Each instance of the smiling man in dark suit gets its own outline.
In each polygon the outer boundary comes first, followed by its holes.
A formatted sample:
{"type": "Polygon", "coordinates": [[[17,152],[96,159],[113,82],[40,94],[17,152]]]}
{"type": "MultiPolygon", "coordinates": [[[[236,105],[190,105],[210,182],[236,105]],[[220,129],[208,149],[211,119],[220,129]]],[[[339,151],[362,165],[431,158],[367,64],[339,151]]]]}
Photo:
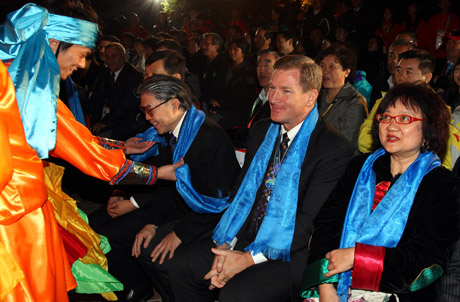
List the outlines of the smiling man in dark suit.
{"type": "Polygon", "coordinates": [[[113,139],[124,140],[144,130],[142,127],[144,125],[138,111],[139,99],[135,93],[137,88],[143,80],[143,75],[136,68],[126,61],[126,52],[123,46],[119,43],[109,43],[105,49],[105,62],[107,69],[103,71],[95,89],[89,100],[90,105],[91,129],[93,134],[113,139]]]}
{"type": "Polygon", "coordinates": [[[312,231],[313,219],[335,185],[352,155],[352,148],[338,132],[318,115],[316,100],[321,86],[322,70],[309,58],[299,55],[287,55],[275,63],[273,76],[269,88],[269,100],[271,111],[271,120],[263,120],[256,124],[250,133],[245,161],[237,183],[239,188],[214,231],[212,236],[193,243],[185,252],[175,256],[170,266],[169,275],[176,302],[188,301],[213,301],[213,294],[209,289],[221,288],[219,298],[220,302],[235,301],[298,301],[298,288],[308,256],[307,244],[312,231]]]}

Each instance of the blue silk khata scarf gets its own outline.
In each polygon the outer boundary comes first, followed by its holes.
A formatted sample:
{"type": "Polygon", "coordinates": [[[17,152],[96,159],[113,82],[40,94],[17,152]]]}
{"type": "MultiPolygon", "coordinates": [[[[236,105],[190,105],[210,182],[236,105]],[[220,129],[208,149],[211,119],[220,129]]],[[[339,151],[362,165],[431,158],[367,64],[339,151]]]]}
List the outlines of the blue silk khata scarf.
{"type": "Polygon", "coordinates": [[[57,119],[56,112],[60,81],[60,70],[55,56],[49,44],[50,38],[69,43],[94,48],[97,34],[97,25],[87,21],[53,14],[49,14],[47,10],[34,4],[26,4],[23,8],[8,14],[5,23],[0,26],[0,59],[4,61],[11,61],[8,71],[13,81],[16,91],[16,96],[27,141],[30,146],[35,149],[40,158],[47,158],[49,151],[54,149],[56,142],[56,129],[57,119]]]}
{"type": "MultiPolygon", "coordinates": [[[[356,242],[377,246],[382,246],[391,248],[397,245],[404,231],[407,220],[416,194],[419,186],[424,176],[434,168],[441,165],[439,158],[433,152],[428,152],[420,153],[418,157],[409,167],[397,180],[383,198],[376,208],[372,211],[376,182],[375,172],[373,170],[373,165],[376,159],[387,152],[382,148],[369,155],[362,168],[354,188],[348,208],[344,223],[340,244],[340,248],[354,247],[356,242]]],[[[350,270],[341,274],[337,289],[337,293],[342,301],[346,301],[348,290],[352,281],[352,275],[350,270]]]]}
{"type": "MultiPolygon", "coordinates": [[[[267,211],[256,237],[255,241],[245,248],[256,254],[262,252],[268,259],[281,259],[285,261],[290,261],[290,248],[294,232],[298,195],[299,182],[302,166],[311,135],[318,120],[318,111],[316,105],[305,120],[300,130],[291,144],[290,149],[277,175],[275,184],[267,207],[267,211]]],[[[255,155],[243,181],[233,201],[214,230],[213,238],[219,246],[225,243],[229,244],[237,234],[249,215],[255,201],[257,191],[263,180],[276,141],[279,137],[279,124],[272,123],[268,130],[264,140],[255,155]]]]}
{"type": "MultiPolygon", "coordinates": [[[[228,197],[223,198],[220,196],[217,198],[208,197],[197,192],[192,186],[190,170],[187,163],[175,170],[176,178],[176,188],[189,207],[197,213],[219,213],[229,206],[227,202],[228,197]]],[[[193,107],[188,111],[184,119],[173,155],[173,163],[177,162],[184,157],[195,138],[205,118],[205,113],[193,107]]],[[[159,136],[154,127],[152,127],[142,134],[137,136],[148,140],[156,141],[165,144],[163,138],[159,136]]],[[[132,159],[141,161],[146,159],[147,157],[156,155],[158,152],[157,150],[149,151],[141,155],[131,156],[132,159]]]]}

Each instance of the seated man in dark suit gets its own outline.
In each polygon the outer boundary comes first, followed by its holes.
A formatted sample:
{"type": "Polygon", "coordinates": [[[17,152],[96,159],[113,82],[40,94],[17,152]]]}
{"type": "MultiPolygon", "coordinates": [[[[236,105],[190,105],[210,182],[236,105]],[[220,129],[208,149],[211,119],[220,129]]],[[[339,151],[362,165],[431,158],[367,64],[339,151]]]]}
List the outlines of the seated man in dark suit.
{"type": "Polygon", "coordinates": [[[353,151],[347,140],[319,116],[316,103],[322,77],[321,69],[309,58],[299,55],[288,55],[278,60],[275,64],[269,90],[269,100],[271,111],[271,120],[263,120],[252,127],[248,142],[248,148],[243,168],[237,181],[238,189],[230,205],[214,230],[213,236],[197,241],[186,250],[175,255],[169,269],[169,279],[177,302],[188,301],[214,301],[211,289],[221,288],[219,302],[236,301],[298,301],[298,289],[308,255],[308,241],[312,231],[312,221],[338,180],[352,155],[353,151]]]}
{"type": "Polygon", "coordinates": [[[118,43],[111,43],[105,47],[105,63],[108,68],[104,70],[98,83],[93,93],[90,98],[90,113],[92,129],[93,134],[109,138],[120,140],[124,140],[131,137],[136,134],[145,130],[144,125],[139,113],[139,99],[135,94],[136,89],[142,81],[142,74],[136,68],[126,61],[126,53],[123,46],[118,43]]]}
{"type": "Polygon", "coordinates": [[[235,146],[245,148],[246,146],[246,140],[250,129],[258,120],[265,119],[270,117],[270,108],[268,100],[269,90],[269,86],[273,71],[273,67],[276,61],[280,57],[276,51],[270,49],[266,49],[259,52],[257,58],[257,77],[261,89],[256,99],[250,108],[249,120],[246,127],[237,128],[232,138],[235,146]]]}
{"type": "Polygon", "coordinates": [[[167,284],[167,276],[162,268],[173,255],[176,249],[185,249],[189,243],[212,230],[220,217],[218,209],[212,214],[196,214],[190,206],[188,192],[194,191],[196,196],[204,195],[214,197],[228,196],[239,170],[233,146],[223,130],[214,122],[204,117],[204,113],[193,107],[189,90],[183,82],[171,76],[157,75],[145,80],[139,88],[141,99],[141,108],[146,118],[153,126],[159,136],[158,141],[167,141],[165,145],[158,143],[159,147],[158,154],[154,159],[156,163],[177,161],[179,154],[188,166],[190,180],[186,191],[182,190],[184,182],[179,179],[176,186],[157,186],[153,192],[138,192],[110,199],[107,210],[103,209],[90,217],[90,225],[98,232],[108,237],[113,250],[107,254],[109,262],[109,271],[124,283],[130,301],[136,301],[151,294],[152,283],[166,301],[171,294],[167,284]],[[131,256],[132,244],[138,231],[137,241],[140,245],[145,237],[145,245],[162,248],[158,252],[163,266],[158,261],[153,264],[149,258],[150,264],[159,267],[158,273],[145,275],[131,256]]]}

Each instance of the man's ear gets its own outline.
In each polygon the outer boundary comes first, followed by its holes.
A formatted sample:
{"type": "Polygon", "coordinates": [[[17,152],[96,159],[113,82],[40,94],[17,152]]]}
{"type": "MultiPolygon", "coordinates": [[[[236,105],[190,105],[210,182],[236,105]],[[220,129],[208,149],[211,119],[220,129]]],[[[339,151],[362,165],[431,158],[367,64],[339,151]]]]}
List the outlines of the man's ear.
{"type": "Polygon", "coordinates": [[[59,46],[60,43],[61,42],[55,39],[51,38],[49,40],[49,44],[54,54],[56,54],[56,52],[59,46]]]}
{"type": "Polygon", "coordinates": [[[180,74],[178,73],[174,73],[176,74],[172,74],[171,76],[176,78],[180,80],[182,80],[182,78],[180,74]]]}
{"type": "Polygon", "coordinates": [[[317,98],[319,94],[318,90],[314,89],[313,89],[309,91],[307,95],[307,101],[306,105],[309,107],[313,107],[315,104],[317,100],[317,98]]]}
{"type": "Polygon", "coordinates": [[[430,82],[433,76],[434,75],[430,72],[425,74],[424,73],[425,78],[425,82],[428,83],[430,82]]]}

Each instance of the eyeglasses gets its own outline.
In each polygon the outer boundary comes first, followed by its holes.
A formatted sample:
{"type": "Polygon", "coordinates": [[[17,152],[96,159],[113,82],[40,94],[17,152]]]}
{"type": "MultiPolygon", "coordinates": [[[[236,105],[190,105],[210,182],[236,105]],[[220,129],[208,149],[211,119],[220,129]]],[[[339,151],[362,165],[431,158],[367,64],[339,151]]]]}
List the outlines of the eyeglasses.
{"type": "Polygon", "coordinates": [[[139,105],[140,110],[145,114],[150,115],[148,116],[152,116],[152,112],[156,109],[170,100],[169,98],[168,100],[164,101],[161,103],[151,108],[145,107],[141,107],[143,106],[139,105]]]}
{"type": "Polygon", "coordinates": [[[389,123],[394,119],[397,124],[409,124],[416,121],[423,121],[423,119],[416,118],[408,115],[401,115],[393,116],[386,114],[377,114],[376,117],[377,121],[381,123],[389,123]]]}

